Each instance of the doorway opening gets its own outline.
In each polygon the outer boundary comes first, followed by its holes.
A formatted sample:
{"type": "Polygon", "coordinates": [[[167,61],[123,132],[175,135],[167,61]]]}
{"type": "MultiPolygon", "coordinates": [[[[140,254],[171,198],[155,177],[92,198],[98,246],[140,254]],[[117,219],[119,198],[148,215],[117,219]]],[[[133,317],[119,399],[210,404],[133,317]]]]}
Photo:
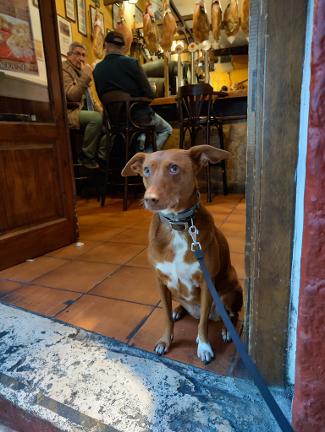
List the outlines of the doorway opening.
{"type": "MultiPolygon", "coordinates": [[[[243,237],[242,229],[247,224],[246,264],[250,310],[243,320],[250,319],[246,326],[249,350],[264,376],[272,383],[283,383],[285,374],[292,244],[294,197],[295,193],[294,177],[297,153],[301,76],[304,48],[304,33],[306,17],[306,3],[302,0],[289,2],[296,14],[287,15],[288,2],[275,8],[265,1],[251,0],[251,27],[255,33],[250,37],[249,76],[247,179],[246,197],[248,220],[244,222],[245,208],[243,195],[225,197],[216,195],[210,209],[218,217],[219,212],[224,209],[225,218],[218,221],[222,228],[236,229],[238,224],[243,237]],[[264,37],[273,33],[276,37],[264,37]]],[[[128,281],[135,277],[137,265],[149,272],[145,264],[145,246],[141,237],[146,233],[149,216],[138,207],[132,207],[125,213],[120,212],[120,201],[108,200],[105,208],[101,209],[95,199],[87,201],[78,201],[78,213],[80,226],[81,242],[2,271],[0,289],[1,301],[14,304],[55,318],[62,314],[73,316],[70,312],[105,281],[120,272],[128,281]],[[89,258],[97,249],[104,253],[106,245],[113,237],[124,253],[134,251],[133,255],[120,264],[89,258]],[[92,281],[91,289],[77,280],[81,273],[84,281],[92,281]],[[105,239],[105,226],[108,220],[111,231],[105,239]],[[88,235],[88,240],[83,242],[83,235],[88,235]]],[[[159,308],[158,301],[145,299],[139,306],[149,313],[138,316],[138,321],[134,323],[130,312],[136,302],[132,296],[128,301],[128,307],[122,317],[118,306],[113,309],[122,324],[132,322],[125,335],[119,327],[114,337],[123,337],[130,341],[140,335],[159,308]]],[[[46,155],[53,158],[55,145],[65,141],[64,129],[53,124],[44,126],[44,138],[36,132],[35,126],[43,128],[43,124],[28,126],[30,145],[35,144],[37,149],[46,141],[46,155]]],[[[77,318],[95,331],[100,320],[99,309],[96,305],[98,294],[90,296],[93,303],[85,305],[83,313],[77,314],[77,318]]],[[[58,69],[58,55],[50,56],[51,52],[60,53],[50,33],[46,38],[47,59],[53,59],[53,71],[58,69]]],[[[57,222],[58,234],[62,233],[62,221],[66,214],[60,200],[63,195],[58,189],[58,205],[54,206],[57,222]]],[[[8,142],[16,136],[15,125],[6,125],[6,130],[1,140],[6,142],[2,149],[8,151],[8,142]]],[[[106,303],[113,301],[120,305],[124,299],[110,293],[110,297],[101,295],[106,303]]],[[[21,172],[17,157],[9,159],[18,179],[21,172]]],[[[62,119],[62,99],[55,107],[57,119],[62,119]]],[[[52,94],[59,94],[62,87],[59,76],[52,94]]],[[[119,251],[112,249],[109,259],[116,259],[119,251]]],[[[243,263],[244,248],[232,252],[240,255],[243,263]]],[[[190,338],[191,352],[195,354],[194,338],[190,338]]],[[[65,180],[70,176],[63,160],[65,180]]],[[[50,19],[53,13],[43,14],[43,20],[50,19]]],[[[126,289],[129,295],[137,295],[134,289],[126,289]]],[[[229,365],[217,373],[229,373],[229,365]]],[[[140,289],[144,285],[142,276],[139,283],[140,289]]],[[[188,329],[184,326],[183,333],[187,335],[188,329]]],[[[234,264],[240,274],[240,265],[234,264]]],[[[51,236],[60,241],[59,235],[51,236]]],[[[32,208],[26,200],[26,207],[32,208]]],[[[25,153],[32,159],[30,152],[25,153]]],[[[23,153],[21,160],[26,161],[23,153]]]]}

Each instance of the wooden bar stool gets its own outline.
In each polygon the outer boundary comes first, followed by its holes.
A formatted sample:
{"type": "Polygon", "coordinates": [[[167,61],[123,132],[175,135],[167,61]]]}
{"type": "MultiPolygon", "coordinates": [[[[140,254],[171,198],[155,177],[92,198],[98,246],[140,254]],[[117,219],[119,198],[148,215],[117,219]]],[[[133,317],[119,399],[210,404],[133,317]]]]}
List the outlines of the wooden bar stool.
{"type": "Polygon", "coordinates": [[[110,163],[110,158],[113,148],[120,137],[119,143],[123,146],[122,167],[118,167],[119,173],[118,172],[119,182],[114,185],[123,185],[123,210],[127,210],[128,204],[128,200],[129,186],[139,186],[143,187],[142,181],[136,181],[130,177],[126,177],[122,178],[120,174],[121,169],[133,155],[136,151],[135,144],[135,138],[143,132],[146,136],[145,151],[152,147],[152,151],[156,151],[156,136],[155,127],[151,125],[138,125],[132,119],[133,110],[140,104],[147,104],[151,101],[146,98],[132,98],[128,93],[120,91],[112,91],[105,93],[102,97],[102,101],[104,109],[104,125],[106,130],[107,144],[107,166],[105,171],[104,180],[100,193],[101,197],[101,206],[105,206],[105,200],[110,176],[111,178],[111,187],[113,183],[113,176],[115,167],[110,163]]]}
{"type": "MultiPolygon", "coordinates": [[[[188,131],[190,135],[190,147],[196,145],[196,140],[197,134],[201,129],[204,134],[205,144],[210,144],[211,131],[211,127],[217,126],[220,139],[219,126],[215,121],[212,111],[212,102],[213,90],[212,86],[206,83],[196,84],[186,85],[179,88],[178,97],[179,126],[180,130],[180,140],[179,144],[180,148],[184,148],[184,140],[188,131]]],[[[207,201],[211,203],[212,199],[210,163],[206,169],[207,201]]],[[[227,181],[225,160],[216,165],[222,169],[223,175],[223,186],[224,194],[227,194],[227,181]]],[[[223,148],[223,137],[220,141],[220,147],[223,148]]]]}
{"type": "Polygon", "coordinates": [[[72,156],[73,176],[74,174],[75,186],[76,194],[82,196],[86,186],[93,182],[95,188],[97,198],[99,195],[98,189],[99,177],[99,171],[97,170],[85,168],[82,164],[78,161],[82,146],[83,142],[83,130],[79,128],[69,128],[70,141],[70,145],[72,156]]]}

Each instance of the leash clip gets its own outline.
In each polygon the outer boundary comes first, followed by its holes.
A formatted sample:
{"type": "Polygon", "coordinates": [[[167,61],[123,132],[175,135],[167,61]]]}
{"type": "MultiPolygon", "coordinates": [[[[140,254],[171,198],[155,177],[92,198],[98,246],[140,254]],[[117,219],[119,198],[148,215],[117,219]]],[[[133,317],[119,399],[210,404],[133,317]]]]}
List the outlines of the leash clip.
{"type": "Polygon", "coordinates": [[[192,239],[191,247],[191,251],[193,252],[197,250],[202,250],[200,242],[197,241],[197,235],[200,233],[194,224],[192,217],[191,220],[191,225],[188,229],[188,232],[192,239]]]}

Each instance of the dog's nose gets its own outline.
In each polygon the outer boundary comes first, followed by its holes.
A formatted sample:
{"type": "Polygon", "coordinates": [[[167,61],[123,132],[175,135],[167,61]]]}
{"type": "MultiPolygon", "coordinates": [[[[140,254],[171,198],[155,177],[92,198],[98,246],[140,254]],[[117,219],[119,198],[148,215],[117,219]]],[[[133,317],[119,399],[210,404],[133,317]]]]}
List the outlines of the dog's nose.
{"type": "Polygon", "coordinates": [[[151,185],[146,191],[144,197],[145,206],[149,209],[158,204],[159,200],[158,194],[157,194],[155,190],[151,185]]]}
{"type": "Polygon", "coordinates": [[[148,196],[150,197],[146,197],[144,198],[145,204],[148,208],[149,207],[153,206],[157,204],[159,200],[157,197],[153,196],[148,196]]]}

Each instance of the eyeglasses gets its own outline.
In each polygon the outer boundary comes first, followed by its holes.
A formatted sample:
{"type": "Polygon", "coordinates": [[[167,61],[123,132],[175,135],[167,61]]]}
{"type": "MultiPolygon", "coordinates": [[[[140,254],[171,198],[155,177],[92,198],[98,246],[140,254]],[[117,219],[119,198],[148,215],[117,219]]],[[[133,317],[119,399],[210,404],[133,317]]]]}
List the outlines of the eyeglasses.
{"type": "Polygon", "coordinates": [[[75,51],[70,54],[72,54],[79,57],[86,57],[86,53],[84,52],[75,51]]]}

